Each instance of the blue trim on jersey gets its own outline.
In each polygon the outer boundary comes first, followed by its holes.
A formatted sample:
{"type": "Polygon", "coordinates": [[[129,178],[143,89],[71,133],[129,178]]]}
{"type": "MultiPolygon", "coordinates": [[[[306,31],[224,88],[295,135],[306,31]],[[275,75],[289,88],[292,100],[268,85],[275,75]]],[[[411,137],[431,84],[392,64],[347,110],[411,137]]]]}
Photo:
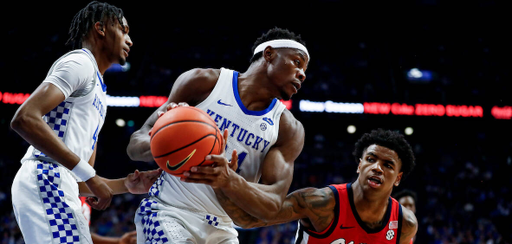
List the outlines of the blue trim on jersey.
{"type": "MultiPolygon", "coordinates": [[[[99,79],[102,89],[103,92],[106,92],[107,87],[103,82],[101,77],[98,71],[97,70],[97,75],[99,79]]],[[[85,53],[93,58],[94,58],[91,53],[89,53],[86,49],[82,48],[81,50],[85,52],[85,53]]]]}
{"type": "Polygon", "coordinates": [[[107,87],[103,82],[99,73],[98,71],[97,74],[97,75],[99,79],[103,92],[106,92],[107,87]]]}
{"type": "Polygon", "coordinates": [[[238,72],[234,71],[233,72],[233,92],[238,105],[239,105],[240,109],[247,115],[261,116],[267,113],[273,109],[277,101],[275,97],[269,107],[264,110],[259,111],[255,111],[249,110],[245,107],[241,100],[238,90],[238,72]]]}

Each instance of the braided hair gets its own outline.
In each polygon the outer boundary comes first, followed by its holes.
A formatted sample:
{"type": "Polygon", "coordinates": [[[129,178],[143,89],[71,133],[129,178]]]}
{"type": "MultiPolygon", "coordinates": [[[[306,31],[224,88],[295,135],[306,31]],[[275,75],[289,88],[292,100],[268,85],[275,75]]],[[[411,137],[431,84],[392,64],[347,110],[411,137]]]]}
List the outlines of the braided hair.
{"type": "Polygon", "coordinates": [[[123,28],[124,26],[122,20],[124,15],[122,9],[107,3],[103,3],[96,1],[91,1],[87,6],[82,9],[75,15],[73,19],[68,33],[70,36],[65,45],[71,45],[72,49],[77,49],[82,47],[82,42],[96,22],[100,22],[102,25],[107,19],[113,22],[117,20],[123,28]]]}

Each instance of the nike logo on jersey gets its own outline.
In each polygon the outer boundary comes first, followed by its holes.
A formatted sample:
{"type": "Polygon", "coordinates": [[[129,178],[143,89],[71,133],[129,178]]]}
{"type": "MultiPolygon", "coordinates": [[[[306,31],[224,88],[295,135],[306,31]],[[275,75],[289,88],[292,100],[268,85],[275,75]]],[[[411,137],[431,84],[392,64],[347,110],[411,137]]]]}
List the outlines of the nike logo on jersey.
{"type": "Polygon", "coordinates": [[[227,106],[231,107],[233,105],[225,103],[221,102],[221,99],[220,99],[216,102],[220,105],[227,106]]]}
{"type": "Polygon", "coordinates": [[[274,123],[270,118],[266,117],[264,117],[263,120],[268,123],[268,124],[272,126],[273,124],[274,126],[274,123]]]}
{"type": "Polygon", "coordinates": [[[342,225],[340,225],[340,229],[350,229],[355,227],[345,227],[342,225]]]}
{"type": "Polygon", "coordinates": [[[196,150],[195,148],[190,154],[177,164],[173,166],[169,165],[169,160],[167,161],[166,166],[169,170],[174,171],[178,169],[183,166],[186,162],[188,162],[191,157],[195,154],[196,150]]]}

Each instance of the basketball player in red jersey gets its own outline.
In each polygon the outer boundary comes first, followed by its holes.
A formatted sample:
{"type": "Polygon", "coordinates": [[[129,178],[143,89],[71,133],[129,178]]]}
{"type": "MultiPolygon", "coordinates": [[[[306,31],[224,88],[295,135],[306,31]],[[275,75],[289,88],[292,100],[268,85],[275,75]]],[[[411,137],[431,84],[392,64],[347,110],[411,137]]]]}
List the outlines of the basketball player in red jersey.
{"type": "MultiPolygon", "coordinates": [[[[393,131],[379,129],[363,135],[356,145],[354,155],[359,164],[357,169],[358,177],[356,181],[352,183],[333,185],[320,189],[314,188],[303,188],[289,194],[273,220],[269,221],[264,221],[251,216],[233,204],[229,208],[230,201],[226,198],[219,198],[227,212],[235,223],[245,228],[250,228],[283,223],[299,219],[299,227],[296,237],[296,243],[308,244],[315,243],[346,244],[373,243],[387,243],[408,244],[417,231],[417,221],[415,215],[408,209],[401,206],[395,199],[390,196],[394,186],[398,186],[401,181],[414,167],[414,156],[410,146],[403,136],[393,131]]],[[[221,165],[227,163],[222,157],[211,155],[212,159],[221,165]]],[[[233,163],[237,158],[233,157],[233,163]]]]}

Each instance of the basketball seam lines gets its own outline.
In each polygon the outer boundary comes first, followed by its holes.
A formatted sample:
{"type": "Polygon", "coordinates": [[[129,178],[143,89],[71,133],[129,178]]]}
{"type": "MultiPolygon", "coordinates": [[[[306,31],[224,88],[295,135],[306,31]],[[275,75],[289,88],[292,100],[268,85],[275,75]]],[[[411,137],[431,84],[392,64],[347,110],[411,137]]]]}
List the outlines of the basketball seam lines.
{"type": "Polygon", "coordinates": [[[214,134],[208,134],[204,136],[195,141],[188,144],[180,148],[174,150],[170,152],[166,153],[165,154],[154,157],[155,159],[158,158],[166,156],[180,150],[189,146],[196,143],[209,136],[213,136],[216,137],[216,135],[214,134]]]}
{"type": "Polygon", "coordinates": [[[211,127],[215,128],[214,126],[206,122],[205,122],[198,120],[180,120],[182,121],[177,121],[167,124],[163,126],[154,133],[152,134],[151,139],[152,140],[155,135],[161,130],[173,124],[185,122],[195,122],[205,124],[211,127]]]}

